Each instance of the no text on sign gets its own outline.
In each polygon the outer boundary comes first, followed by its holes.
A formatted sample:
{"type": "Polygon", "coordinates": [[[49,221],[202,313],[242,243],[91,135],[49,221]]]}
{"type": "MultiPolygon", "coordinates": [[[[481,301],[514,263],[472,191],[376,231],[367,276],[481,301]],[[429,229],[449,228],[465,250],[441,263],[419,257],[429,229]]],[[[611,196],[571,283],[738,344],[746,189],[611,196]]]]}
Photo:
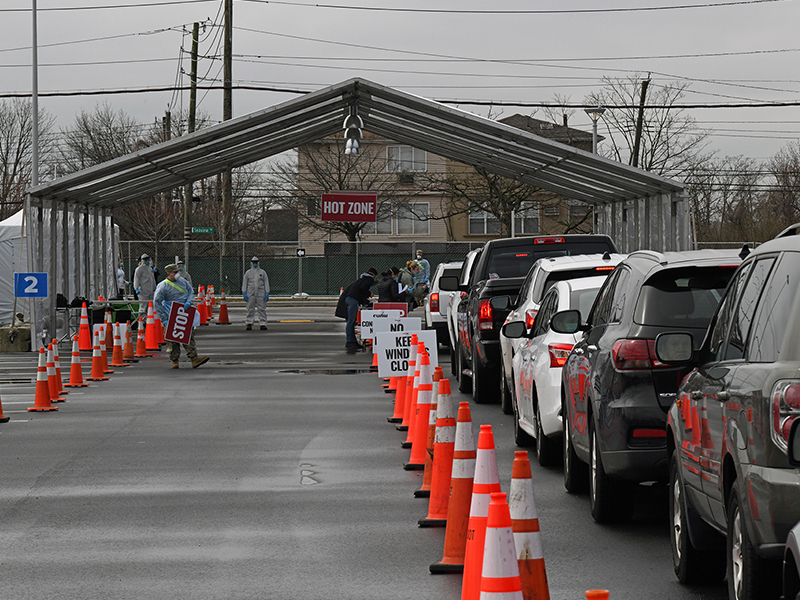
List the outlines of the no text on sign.
{"type": "Polygon", "coordinates": [[[15,297],[24,298],[35,298],[39,297],[43,298],[48,296],[48,273],[14,273],[14,283],[15,297]]]}
{"type": "Polygon", "coordinates": [[[376,222],[377,216],[377,193],[369,192],[330,192],[322,195],[321,206],[321,221],[352,222],[376,222]]]}

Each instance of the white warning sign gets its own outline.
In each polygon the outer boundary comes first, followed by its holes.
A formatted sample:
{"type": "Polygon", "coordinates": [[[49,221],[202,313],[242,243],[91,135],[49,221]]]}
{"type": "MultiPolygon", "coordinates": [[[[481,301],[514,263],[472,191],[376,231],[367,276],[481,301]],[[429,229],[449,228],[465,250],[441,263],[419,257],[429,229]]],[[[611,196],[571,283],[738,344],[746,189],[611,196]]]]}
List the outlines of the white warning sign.
{"type": "Polygon", "coordinates": [[[378,356],[378,376],[383,378],[397,376],[403,376],[407,374],[411,352],[411,338],[413,334],[417,335],[418,341],[424,343],[429,355],[432,370],[438,366],[438,356],[436,334],[435,330],[426,330],[410,332],[376,332],[374,340],[374,350],[378,356]]]}
{"type": "Polygon", "coordinates": [[[372,339],[374,334],[374,323],[377,321],[387,321],[394,322],[402,317],[402,311],[398,310],[361,310],[361,319],[359,323],[362,339],[372,339]]]}

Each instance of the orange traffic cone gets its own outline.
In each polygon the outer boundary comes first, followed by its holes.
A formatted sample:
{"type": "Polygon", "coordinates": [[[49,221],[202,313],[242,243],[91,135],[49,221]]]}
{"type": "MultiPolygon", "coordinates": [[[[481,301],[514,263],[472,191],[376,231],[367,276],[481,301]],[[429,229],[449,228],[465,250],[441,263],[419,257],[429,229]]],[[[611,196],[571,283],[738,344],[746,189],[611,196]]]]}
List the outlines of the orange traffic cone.
{"type": "Polygon", "coordinates": [[[82,351],[92,351],[92,331],[89,323],[86,303],[84,302],[82,306],[79,331],[79,349],[82,351]]]}
{"type": "Polygon", "coordinates": [[[211,302],[210,291],[205,294],[204,300],[207,320],[211,321],[214,320],[213,307],[211,302]]]}
{"type": "Polygon", "coordinates": [[[66,399],[59,396],[58,386],[54,361],[53,354],[53,346],[51,342],[48,346],[46,368],[48,383],[48,387],[50,395],[50,402],[64,402],[66,399]]]}
{"type": "Polygon", "coordinates": [[[159,347],[166,343],[163,333],[164,329],[164,326],[157,313],[154,310],[155,336],[157,340],[159,347]]]}
{"type": "Polygon", "coordinates": [[[56,381],[59,395],[67,394],[70,392],[64,389],[63,382],[62,373],[60,367],[60,362],[58,348],[58,342],[55,337],[52,342],[53,348],[53,353],[56,376],[56,381]]]}
{"type": "Polygon", "coordinates": [[[372,364],[370,368],[371,373],[372,372],[377,372],[378,370],[378,358],[377,353],[373,353],[373,357],[372,364]]]}
{"type": "Polygon", "coordinates": [[[5,423],[9,421],[10,417],[5,416],[2,410],[2,403],[0,400],[0,423],[5,423]]]}
{"type": "Polygon", "coordinates": [[[105,347],[107,352],[113,352],[114,338],[113,324],[112,317],[112,313],[110,309],[105,312],[105,347]]]}
{"type": "Polygon", "coordinates": [[[526,451],[516,451],[512,471],[512,477],[509,494],[509,506],[519,571],[525,600],[550,600],[545,565],[539,533],[539,523],[535,504],[534,489],[529,458],[526,451]]]}
{"type": "MultiPolygon", "coordinates": [[[[210,306],[213,310],[213,308],[216,304],[215,293],[215,289],[213,285],[212,285],[208,287],[209,292],[210,302],[210,306]]],[[[213,315],[213,311],[212,309],[212,313],[213,315]]]]}
{"type": "Polygon", "coordinates": [[[137,344],[136,351],[133,357],[140,358],[149,357],[153,355],[147,353],[145,341],[145,334],[143,321],[141,315],[138,319],[137,338],[137,344]]]}
{"type": "Polygon", "coordinates": [[[406,439],[401,446],[404,448],[411,448],[413,444],[414,426],[417,399],[419,391],[421,360],[421,355],[418,349],[416,357],[413,377],[409,378],[410,386],[407,390],[406,401],[406,405],[404,409],[404,417],[407,434],[406,439]]]}
{"type": "Polygon", "coordinates": [[[417,353],[421,356],[419,374],[419,385],[416,403],[415,415],[413,421],[413,431],[410,435],[412,446],[409,462],[403,467],[407,470],[424,470],[428,428],[431,407],[433,400],[433,383],[429,356],[423,345],[417,353]]]}
{"type": "Polygon", "coordinates": [[[95,331],[93,352],[91,372],[87,380],[94,381],[108,380],[109,378],[105,376],[101,350],[99,332],[95,331]]]}
{"type": "Polygon", "coordinates": [[[46,357],[44,348],[40,347],[39,352],[39,359],[37,373],[37,381],[36,385],[34,406],[27,409],[29,411],[54,411],[59,409],[51,405],[49,384],[47,374],[46,357]]]}
{"type": "Polygon", "coordinates": [[[395,395],[394,410],[392,416],[387,418],[387,421],[391,423],[401,423],[403,416],[404,402],[406,390],[406,376],[397,376],[395,395]]]}
{"type": "Polygon", "coordinates": [[[428,423],[426,427],[426,445],[424,457],[424,463],[423,482],[419,490],[415,490],[414,497],[429,497],[431,486],[433,466],[433,453],[436,424],[436,418],[439,390],[439,383],[443,376],[443,372],[441,367],[436,367],[433,374],[433,379],[431,401],[429,412],[428,423]]]}
{"type": "Polygon", "coordinates": [[[486,529],[486,536],[479,592],[480,600],[524,600],[518,565],[515,559],[516,555],[514,537],[509,509],[505,493],[496,492],[491,494],[491,501],[488,507],[488,515],[486,529]]]}
{"type": "Polygon", "coordinates": [[[79,346],[79,336],[74,334],[73,339],[72,356],[69,382],[64,386],[71,387],[85,387],[89,385],[83,381],[82,370],[79,346]]]}
{"type": "MultiPolygon", "coordinates": [[[[419,386],[422,381],[417,375],[421,373],[421,355],[427,353],[424,343],[418,342],[416,366],[416,380],[412,391],[411,404],[409,411],[408,434],[405,447],[413,447],[413,443],[417,432],[417,427],[416,423],[418,410],[417,405],[419,393],[419,386]]],[[[432,382],[432,373],[429,366],[430,379],[428,381],[432,382]]],[[[424,461],[421,463],[424,468],[424,461]]]]}
{"type": "Polygon", "coordinates": [[[99,347],[101,363],[105,374],[109,374],[114,372],[114,370],[109,368],[107,353],[107,347],[105,337],[105,326],[101,326],[98,328],[99,342],[99,347]]]}
{"type": "Polygon", "coordinates": [[[480,587],[490,495],[493,492],[500,492],[500,487],[493,435],[491,425],[481,425],[478,442],[476,463],[465,553],[464,570],[462,584],[462,600],[478,600],[480,595],[480,587]]]}
{"type": "Polygon", "coordinates": [[[389,383],[387,387],[383,388],[385,393],[393,393],[397,391],[397,380],[400,379],[396,376],[391,376],[389,379],[389,383]]]}
{"type": "Polygon", "coordinates": [[[226,299],[225,292],[224,288],[222,288],[221,293],[220,305],[218,318],[216,322],[217,325],[227,325],[231,324],[229,318],[226,299]]]}
{"type": "Polygon", "coordinates": [[[131,365],[124,362],[123,357],[121,334],[120,330],[121,328],[120,324],[116,323],[114,327],[114,340],[111,366],[116,367],[127,367],[131,365]]]}
{"type": "Polygon", "coordinates": [[[396,429],[402,431],[407,431],[410,418],[410,403],[413,390],[413,382],[416,371],[416,365],[418,344],[416,334],[412,334],[410,346],[410,354],[408,364],[408,370],[405,377],[406,383],[405,392],[403,396],[402,419],[400,424],[396,425],[396,429]]]}
{"type": "Polygon", "coordinates": [[[130,320],[128,320],[124,326],[123,360],[128,363],[138,362],[136,358],[135,358],[133,346],[131,339],[131,333],[130,320]]]}
{"type": "Polygon", "coordinates": [[[439,382],[433,452],[429,507],[427,516],[418,521],[419,527],[438,527],[447,525],[447,516],[450,492],[450,487],[455,441],[456,422],[452,404],[450,384],[448,379],[444,378],[439,382]]]}
{"type": "Polygon", "coordinates": [[[147,312],[147,318],[145,330],[145,345],[147,352],[159,350],[159,346],[154,317],[152,301],[151,303],[150,301],[147,312]]]}
{"type": "Polygon", "coordinates": [[[587,600],[608,600],[610,594],[608,590],[587,590],[585,593],[587,600]]]}
{"type": "Polygon", "coordinates": [[[207,316],[203,286],[199,286],[198,291],[198,303],[197,307],[199,314],[200,321],[200,325],[208,325],[208,316],[207,316]]]}
{"type": "Polygon", "coordinates": [[[470,507],[475,469],[476,451],[472,428],[471,416],[468,402],[460,402],[458,411],[452,468],[450,482],[444,550],[442,561],[429,565],[430,572],[434,574],[461,573],[464,567],[465,549],[467,538],[470,507]]]}

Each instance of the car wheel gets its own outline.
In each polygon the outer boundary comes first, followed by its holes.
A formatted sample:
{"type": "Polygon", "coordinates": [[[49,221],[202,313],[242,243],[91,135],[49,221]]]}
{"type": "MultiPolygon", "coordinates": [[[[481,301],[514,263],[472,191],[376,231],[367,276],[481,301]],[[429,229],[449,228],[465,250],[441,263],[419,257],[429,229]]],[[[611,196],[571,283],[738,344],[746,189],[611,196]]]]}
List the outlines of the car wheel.
{"type": "Polygon", "coordinates": [[[633,498],[634,487],[626,482],[618,481],[611,478],[605,473],[599,449],[599,442],[595,426],[589,416],[590,457],[589,472],[589,488],[591,515],[596,522],[601,523],[616,522],[624,520],[632,516],[634,502],[633,498]]]}
{"type": "Polygon", "coordinates": [[[504,414],[513,414],[514,410],[513,405],[513,400],[504,372],[501,372],[500,379],[500,403],[501,409],[504,414]]]}
{"type": "Polygon", "coordinates": [[[472,393],[473,399],[476,404],[487,404],[495,402],[497,400],[494,394],[496,389],[494,382],[487,369],[481,366],[477,356],[477,352],[473,350],[472,359],[472,393]]]}
{"type": "Polygon", "coordinates": [[[536,427],[536,442],[537,458],[540,465],[545,466],[550,466],[554,464],[556,460],[557,447],[552,440],[545,435],[542,428],[540,410],[539,408],[538,397],[534,404],[536,427]]]}
{"type": "Polygon", "coordinates": [[[535,441],[527,432],[522,429],[519,423],[519,412],[516,398],[512,402],[514,433],[515,444],[519,447],[527,448],[534,445],[535,441]]]}
{"type": "Polygon", "coordinates": [[[740,482],[736,481],[730,495],[728,504],[727,545],[727,569],[728,595],[730,599],[738,600],[777,599],[779,595],[778,583],[780,582],[780,562],[776,560],[767,560],[758,556],[748,534],[742,508],[740,482]]]}
{"type": "Polygon", "coordinates": [[[588,466],[578,458],[572,445],[571,436],[569,425],[569,418],[566,406],[562,403],[563,443],[564,447],[563,452],[563,464],[564,486],[568,493],[576,493],[585,492],[588,487],[588,466]]]}
{"type": "Polygon", "coordinates": [[[713,583],[719,582],[725,577],[726,563],[726,555],[722,538],[715,532],[707,532],[719,538],[720,546],[709,550],[699,550],[693,545],[689,535],[688,525],[690,518],[694,524],[699,518],[693,515],[687,501],[681,476],[678,451],[674,451],[670,461],[669,500],[670,513],[672,520],[670,542],[672,551],[673,565],[676,576],[681,583],[688,584],[713,583]]]}
{"type": "Polygon", "coordinates": [[[463,374],[463,367],[464,359],[460,344],[459,344],[456,352],[457,356],[456,357],[458,377],[458,390],[463,393],[470,393],[472,390],[472,381],[470,377],[463,374]]]}

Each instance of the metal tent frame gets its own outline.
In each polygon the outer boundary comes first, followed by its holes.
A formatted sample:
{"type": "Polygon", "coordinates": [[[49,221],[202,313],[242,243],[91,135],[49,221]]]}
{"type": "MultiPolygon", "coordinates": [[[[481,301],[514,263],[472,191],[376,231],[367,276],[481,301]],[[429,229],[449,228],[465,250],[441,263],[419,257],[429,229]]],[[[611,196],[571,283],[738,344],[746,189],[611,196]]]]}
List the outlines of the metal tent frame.
{"type": "MultiPolygon", "coordinates": [[[[49,273],[49,278],[64,296],[108,294],[115,289],[113,266],[117,258],[112,209],[221,172],[255,162],[342,131],[344,117],[356,112],[369,132],[473,166],[479,167],[595,206],[595,231],[613,236],[622,252],[645,248],[662,251],[692,248],[687,195],[682,184],[461,110],[356,77],[300,97],[103,163],[29,189],[26,204],[27,235],[31,270],[49,273]]],[[[34,306],[35,339],[40,340],[43,330],[51,331],[55,321],[54,293],[34,306]]]]}

